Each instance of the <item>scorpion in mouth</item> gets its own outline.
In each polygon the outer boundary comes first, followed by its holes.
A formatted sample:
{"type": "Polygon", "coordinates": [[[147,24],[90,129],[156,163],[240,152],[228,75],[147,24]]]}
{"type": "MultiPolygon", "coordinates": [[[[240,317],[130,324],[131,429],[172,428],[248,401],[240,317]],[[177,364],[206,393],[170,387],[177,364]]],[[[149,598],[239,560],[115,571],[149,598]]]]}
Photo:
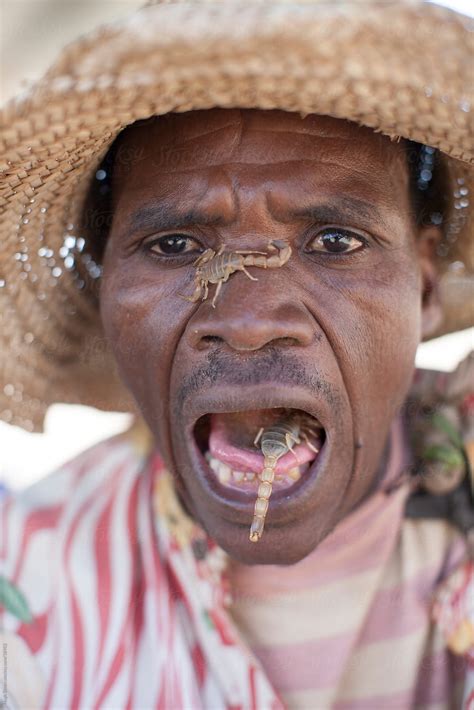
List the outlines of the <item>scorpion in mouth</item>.
{"type": "Polygon", "coordinates": [[[292,253],[291,247],[284,240],[270,240],[267,251],[276,253],[270,254],[258,251],[226,251],[223,244],[217,252],[212,249],[205,250],[192,265],[196,267],[195,284],[195,289],[192,296],[181,296],[189,302],[196,302],[202,297],[202,301],[206,300],[208,296],[209,283],[217,285],[211,306],[215,308],[216,300],[223,285],[233,273],[240,271],[244,272],[250,280],[255,281],[259,280],[247,271],[246,267],[251,266],[267,269],[278,268],[286,264],[292,253]]]}
{"type": "Polygon", "coordinates": [[[310,449],[317,454],[320,450],[315,447],[309,439],[309,435],[317,436],[317,431],[300,413],[282,419],[266,428],[261,427],[254,441],[255,446],[260,442],[260,448],[264,457],[264,466],[262,471],[259,475],[259,483],[252,524],[251,523],[249,538],[251,542],[258,542],[263,535],[265,520],[269,505],[269,499],[271,495],[277,461],[289,451],[293,452],[293,445],[301,443],[302,437],[310,449]]]}

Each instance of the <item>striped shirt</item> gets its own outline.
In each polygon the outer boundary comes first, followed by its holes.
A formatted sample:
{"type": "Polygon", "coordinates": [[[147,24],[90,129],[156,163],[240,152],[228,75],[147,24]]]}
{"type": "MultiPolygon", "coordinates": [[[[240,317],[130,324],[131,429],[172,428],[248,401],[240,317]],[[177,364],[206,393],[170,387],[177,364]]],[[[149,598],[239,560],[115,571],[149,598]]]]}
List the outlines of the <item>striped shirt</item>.
{"type": "Polygon", "coordinates": [[[138,452],[130,436],[124,435],[99,444],[30,489],[5,501],[0,519],[0,562],[9,609],[0,613],[1,640],[8,652],[8,702],[18,708],[151,709],[217,709],[346,708],[455,708],[463,677],[429,619],[430,595],[438,582],[464,555],[463,540],[447,523],[403,520],[403,508],[409,490],[406,482],[378,492],[345,519],[309,558],[287,570],[230,567],[224,553],[184,514],[174,493],[172,480],[159,457],[138,452]]]}
{"type": "Polygon", "coordinates": [[[440,630],[430,623],[430,597],[438,581],[456,567],[465,554],[464,542],[449,524],[436,520],[405,520],[399,525],[405,495],[402,490],[391,496],[388,506],[381,496],[377,496],[350,518],[346,519],[316,552],[289,570],[236,566],[231,575],[233,595],[232,616],[288,707],[296,709],[336,708],[340,710],[379,710],[383,708],[460,708],[463,680],[463,662],[447,651],[440,630]]]}
{"type": "Polygon", "coordinates": [[[392,426],[389,459],[377,493],[342,521],[317,549],[300,563],[287,567],[230,565],[229,572],[233,594],[232,616],[288,707],[296,709],[336,708],[340,710],[378,710],[382,708],[460,708],[464,673],[459,660],[447,651],[440,630],[432,625],[430,617],[430,598],[438,582],[456,568],[466,555],[465,541],[450,524],[440,520],[410,520],[403,517],[408,488],[400,484],[401,474],[412,463],[399,418],[392,426]]]}

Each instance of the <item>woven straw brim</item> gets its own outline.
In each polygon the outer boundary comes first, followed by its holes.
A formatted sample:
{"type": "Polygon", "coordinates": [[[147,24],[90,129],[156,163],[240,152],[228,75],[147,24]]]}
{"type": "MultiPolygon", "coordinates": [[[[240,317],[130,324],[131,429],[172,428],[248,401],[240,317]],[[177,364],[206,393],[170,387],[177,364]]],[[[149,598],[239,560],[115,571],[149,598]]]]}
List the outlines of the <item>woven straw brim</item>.
{"type": "Polygon", "coordinates": [[[0,418],[28,429],[41,429],[45,407],[54,401],[85,403],[104,408],[129,409],[132,404],[119,382],[105,343],[98,315],[98,270],[77,232],[87,189],[104,154],[119,131],[132,122],[152,115],[214,107],[275,108],[307,114],[318,113],[352,120],[393,137],[402,136],[440,149],[446,156],[454,199],[448,237],[439,255],[447,275],[443,285],[447,311],[441,333],[472,324],[472,279],[474,260],[469,240],[471,208],[468,204],[473,187],[471,118],[472,20],[434,5],[375,3],[239,4],[235,3],[167,4],[143,9],[124,22],[106,26],[67,47],[56,64],[31,91],[7,105],[1,117],[0,266],[0,418]]]}

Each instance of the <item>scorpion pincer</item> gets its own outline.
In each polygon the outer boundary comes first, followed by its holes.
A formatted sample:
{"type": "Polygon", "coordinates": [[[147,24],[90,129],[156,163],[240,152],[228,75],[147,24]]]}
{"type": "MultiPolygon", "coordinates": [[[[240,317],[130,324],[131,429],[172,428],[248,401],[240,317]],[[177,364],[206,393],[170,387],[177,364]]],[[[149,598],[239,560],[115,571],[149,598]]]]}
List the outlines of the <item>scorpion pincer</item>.
{"type": "Polygon", "coordinates": [[[250,280],[254,281],[258,280],[247,271],[246,267],[253,266],[266,269],[278,268],[286,264],[292,253],[291,247],[284,240],[273,240],[269,242],[268,251],[276,253],[269,254],[265,252],[253,251],[226,251],[223,244],[217,252],[211,249],[205,250],[197,259],[193,265],[196,269],[194,294],[190,297],[182,296],[187,301],[196,302],[202,297],[202,301],[207,300],[209,284],[217,284],[211,307],[215,307],[215,303],[223,284],[227,281],[232,274],[238,271],[244,272],[250,280]]]}
{"type": "Polygon", "coordinates": [[[316,454],[319,450],[308,439],[308,434],[316,435],[314,428],[299,415],[294,415],[289,418],[285,418],[266,428],[261,427],[254,441],[255,446],[260,442],[260,448],[264,457],[264,466],[259,478],[259,483],[253,519],[250,529],[249,540],[257,543],[263,535],[265,519],[268,510],[277,461],[289,451],[293,451],[294,444],[300,444],[302,437],[307,444],[316,454]]]}

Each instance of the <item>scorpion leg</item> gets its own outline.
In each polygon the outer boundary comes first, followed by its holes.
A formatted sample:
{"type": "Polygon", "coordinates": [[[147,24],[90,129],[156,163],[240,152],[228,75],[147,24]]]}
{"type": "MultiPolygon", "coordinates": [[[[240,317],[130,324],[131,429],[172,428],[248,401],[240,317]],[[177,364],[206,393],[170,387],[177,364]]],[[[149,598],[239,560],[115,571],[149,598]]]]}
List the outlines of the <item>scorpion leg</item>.
{"type": "Polygon", "coordinates": [[[206,281],[203,285],[204,294],[202,300],[203,301],[205,301],[207,299],[208,295],[208,282],[206,281]]]}
{"type": "Polygon", "coordinates": [[[197,285],[194,292],[192,296],[187,296],[183,294],[178,294],[181,298],[189,302],[193,303],[199,300],[202,290],[202,289],[201,285],[197,285]]]}
{"type": "Polygon", "coordinates": [[[297,444],[301,443],[300,439],[297,437],[289,433],[288,432],[285,436],[287,446],[297,461],[299,460],[294,452],[293,446],[295,443],[297,444]]]}
{"type": "Polygon", "coordinates": [[[256,437],[255,438],[254,442],[253,442],[256,447],[260,439],[263,433],[264,429],[264,427],[261,427],[258,432],[256,437]]]}
{"type": "Polygon", "coordinates": [[[248,277],[250,279],[253,281],[258,281],[258,279],[254,277],[246,270],[245,266],[242,265],[241,269],[248,277]]]}
{"type": "Polygon", "coordinates": [[[309,448],[315,453],[319,453],[319,449],[315,447],[309,439],[307,434],[305,432],[301,432],[303,433],[301,434],[309,448]]]}
{"type": "Polygon", "coordinates": [[[313,426],[305,426],[305,430],[306,432],[315,436],[319,435],[318,434],[318,429],[313,426]]]}
{"type": "Polygon", "coordinates": [[[267,256],[267,254],[266,252],[245,250],[237,250],[234,252],[233,253],[245,255],[251,255],[255,254],[267,256]]]}
{"type": "Polygon", "coordinates": [[[215,293],[211,304],[214,309],[215,307],[215,303],[221,289],[222,288],[223,280],[219,280],[217,283],[217,285],[215,293]]]}

